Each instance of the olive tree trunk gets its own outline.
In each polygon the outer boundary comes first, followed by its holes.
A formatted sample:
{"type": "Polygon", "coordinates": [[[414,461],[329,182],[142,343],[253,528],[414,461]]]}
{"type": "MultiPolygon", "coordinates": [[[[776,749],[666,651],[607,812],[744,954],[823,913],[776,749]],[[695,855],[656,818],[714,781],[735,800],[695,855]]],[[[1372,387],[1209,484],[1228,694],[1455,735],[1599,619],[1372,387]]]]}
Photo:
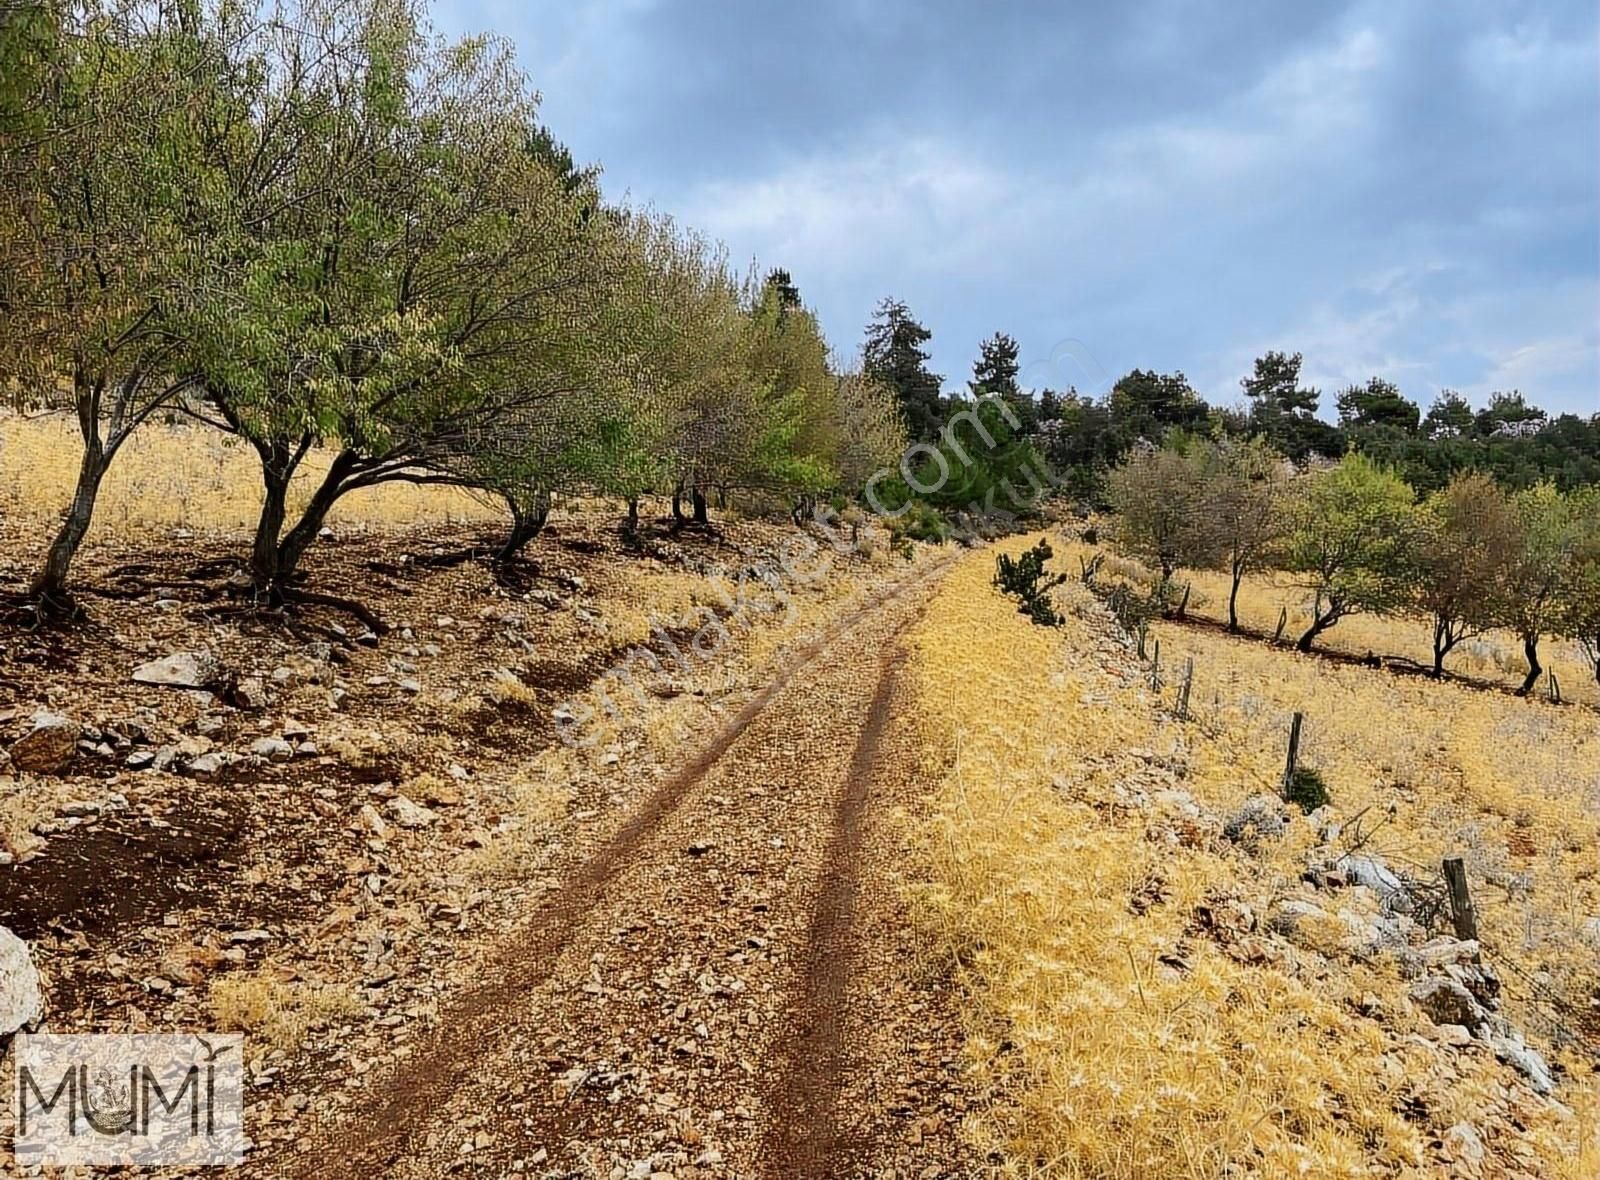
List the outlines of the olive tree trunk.
{"type": "Polygon", "coordinates": [[[281,601],[305,554],[324,526],[328,514],[339,498],[360,484],[350,478],[356,469],[355,457],[343,451],[333,460],[324,478],[292,527],[285,531],[287,487],[305,450],[298,448],[286,467],[269,460],[267,453],[263,453],[264,499],[253,546],[250,574],[256,595],[272,602],[281,601]]]}
{"type": "Polygon", "coordinates": [[[1311,652],[1316,639],[1338,622],[1342,615],[1342,611],[1330,610],[1323,613],[1318,613],[1310,626],[1301,636],[1296,644],[1296,650],[1303,653],[1311,652]]]}
{"type": "Polygon", "coordinates": [[[1435,679],[1442,679],[1444,674],[1444,660],[1461,640],[1462,634],[1456,630],[1452,620],[1435,617],[1433,645],[1434,655],[1432,674],[1435,679]]]}

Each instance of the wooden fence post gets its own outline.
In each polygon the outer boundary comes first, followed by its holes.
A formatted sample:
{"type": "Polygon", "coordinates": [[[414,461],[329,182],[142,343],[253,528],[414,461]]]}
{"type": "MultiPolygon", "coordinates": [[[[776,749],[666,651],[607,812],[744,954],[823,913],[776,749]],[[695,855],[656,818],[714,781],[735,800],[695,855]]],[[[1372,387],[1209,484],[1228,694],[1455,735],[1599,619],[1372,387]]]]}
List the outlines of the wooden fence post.
{"type": "Polygon", "coordinates": [[[1194,673],[1194,660],[1192,656],[1187,659],[1184,677],[1180,693],[1178,707],[1178,716],[1180,720],[1188,721],[1189,717],[1189,705],[1194,673]]]}
{"type": "Polygon", "coordinates": [[[1274,643],[1280,642],[1287,623],[1287,607],[1282,607],[1274,636],[1274,643]]]}
{"type": "Polygon", "coordinates": [[[1150,682],[1152,689],[1159,690],[1160,686],[1160,668],[1161,642],[1158,636],[1155,642],[1150,677],[1150,682]]]}
{"type": "Polygon", "coordinates": [[[1443,861],[1443,870],[1448,885],[1453,925],[1457,938],[1466,941],[1475,941],[1478,937],[1476,913],[1472,902],[1463,859],[1459,858],[1448,858],[1443,861]]]}
{"type": "Polygon", "coordinates": [[[1286,764],[1282,787],[1282,793],[1287,799],[1297,766],[1304,714],[1298,711],[1293,714],[1287,752],[1286,764]]]}

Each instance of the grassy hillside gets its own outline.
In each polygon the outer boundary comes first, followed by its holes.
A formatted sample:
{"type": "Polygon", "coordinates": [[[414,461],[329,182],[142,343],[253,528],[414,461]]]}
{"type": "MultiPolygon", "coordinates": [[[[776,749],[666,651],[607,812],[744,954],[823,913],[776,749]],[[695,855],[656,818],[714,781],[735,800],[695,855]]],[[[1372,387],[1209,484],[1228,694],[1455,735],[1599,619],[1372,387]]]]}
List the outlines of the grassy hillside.
{"type": "MultiPolygon", "coordinates": [[[[1319,637],[1317,646],[1347,655],[1397,657],[1424,666],[1431,665],[1431,630],[1426,620],[1355,614],[1319,637]]],[[[1239,601],[1241,626],[1250,631],[1273,635],[1282,611],[1288,610],[1284,636],[1293,640],[1310,624],[1311,594],[1286,574],[1251,576],[1242,587],[1239,601]]],[[[1446,661],[1447,671],[1469,678],[1517,687],[1528,670],[1518,639],[1504,632],[1493,632],[1481,638],[1464,642],[1446,661]]],[[[1563,698],[1600,705],[1600,691],[1589,664],[1573,642],[1547,637],[1541,646],[1541,662],[1557,675],[1563,698]]],[[[1181,581],[1194,585],[1189,613],[1222,625],[1227,621],[1228,578],[1218,573],[1183,571],[1181,581]]],[[[1076,570],[1076,558],[1069,554],[1066,560],[1076,570]]],[[[1538,691],[1548,692],[1547,681],[1538,691]]]]}
{"type": "Polygon", "coordinates": [[[1511,1175],[1588,1178],[1600,1171],[1593,1080],[1585,1061],[1596,1030],[1571,1027],[1599,982],[1581,924],[1600,909],[1600,789],[1594,715],[1289,655],[1251,643],[1163,631],[1165,661],[1196,655],[1195,720],[1175,720],[1171,685],[1158,690],[1102,607],[1076,580],[1057,591],[1067,620],[1059,631],[1033,626],[990,586],[994,556],[973,553],[950,576],[916,636],[922,703],[932,733],[944,735],[940,813],[925,831],[928,878],[921,911],[971,989],[971,1066],[1006,1095],[970,1128],[1008,1160],[1008,1175],[1114,1177],[1511,1175]],[[1505,979],[1504,1015],[1565,1070],[1554,1102],[1477,1040],[1460,1046],[1411,1002],[1402,960],[1419,953],[1430,931],[1395,924],[1366,887],[1315,889],[1302,880],[1309,863],[1355,845],[1402,868],[1462,852],[1482,896],[1484,957],[1505,979]],[[1306,761],[1324,771],[1337,811],[1289,818],[1281,835],[1237,830],[1244,801],[1275,789],[1290,710],[1307,711],[1306,761]]]}
{"type": "MultiPolygon", "coordinates": [[[[104,481],[90,541],[154,528],[233,531],[254,528],[261,506],[259,462],[246,445],[205,427],[180,425],[150,427],[135,434],[104,481]]],[[[0,414],[0,513],[53,524],[72,497],[82,443],[74,423],[60,415],[29,417],[0,414]]],[[[496,506],[456,488],[391,483],[357,492],[333,509],[333,525],[364,528],[500,520],[504,513],[496,506]]],[[[299,510],[327,469],[329,454],[313,452],[297,476],[291,495],[290,509],[299,510]]]]}

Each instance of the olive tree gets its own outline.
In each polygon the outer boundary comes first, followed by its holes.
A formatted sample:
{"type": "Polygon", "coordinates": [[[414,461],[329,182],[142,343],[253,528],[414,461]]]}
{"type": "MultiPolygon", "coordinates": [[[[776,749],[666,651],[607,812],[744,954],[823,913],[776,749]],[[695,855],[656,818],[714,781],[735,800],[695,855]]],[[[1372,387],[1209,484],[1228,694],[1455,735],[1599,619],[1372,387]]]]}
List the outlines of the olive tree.
{"type": "Polygon", "coordinates": [[[661,244],[653,311],[661,330],[652,343],[648,359],[651,386],[659,399],[665,457],[671,488],[674,520],[683,523],[683,499],[689,499],[695,524],[708,523],[708,491],[717,487],[742,486],[755,466],[764,430],[761,408],[762,387],[753,367],[754,332],[747,310],[751,296],[748,285],[730,272],[723,251],[698,235],[673,229],[661,244]]]}
{"type": "Polygon", "coordinates": [[[1528,670],[1517,695],[1526,696],[1533,691],[1543,671],[1538,651],[1542,637],[1560,627],[1564,602],[1563,591],[1569,584],[1580,539],[1579,522],[1572,500],[1561,494],[1553,484],[1544,483],[1517,493],[1514,502],[1518,530],[1517,543],[1504,572],[1504,580],[1497,597],[1496,622],[1512,631],[1522,642],[1528,670]]]}
{"type": "Polygon", "coordinates": [[[1202,445],[1201,458],[1205,473],[1197,509],[1216,538],[1215,554],[1230,577],[1228,631],[1238,633],[1237,599],[1245,575],[1266,565],[1286,529],[1289,483],[1285,460],[1263,440],[1222,440],[1202,445]]]}
{"type": "Polygon", "coordinates": [[[445,46],[433,38],[408,0],[299,0],[292,18],[272,23],[237,45],[239,76],[255,88],[238,158],[255,182],[217,210],[215,282],[227,295],[194,308],[189,324],[213,422],[247,440],[260,459],[264,496],[249,568],[256,593],[273,601],[293,597],[298,566],[335,503],[353,492],[389,481],[463,483],[457,459],[498,422],[529,415],[582,391],[585,351],[600,346],[585,315],[599,274],[591,250],[592,202],[563,181],[536,147],[535,99],[506,44],[482,36],[445,46]],[[309,452],[320,445],[333,450],[326,470],[292,524],[287,515],[287,490],[309,452]]]}
{"type": "Polygon", "coordinates": [[[854,495],[861,493],[873,475],[897,466],[908,447],[908,432],[895,394],[889,387],[862,373],[848,372],[837,377],[836,412],[838,420],[836,465],[842,489],[854,495]]]}
{"type": "Polygon", "coordinates": [[[753,339],[750,364],[761,394],[760,408],[766,423],[751,481],[776,494],[794,496],[794,516],[798,521],[808,514],[817,495],[840,486],[845,431],[840,384],[829,363],[827,343],[814,312],[805,306],[786,271],[775,271],[759,286],[751,311],[753,339]]]}
{"type": "Polygon", "coordinates": [[[1576,538],[1572,561],[1562,593],[1559,629],[1578,640],[1591,665],[1596,680],[1600,682],[1600,489],[1589,487],[1572,495],[1576,538]]]}
{"type": "Polygon", "coordinates": [[[1110,473],[1107,483],[1109,499],[1118,516],[1118,542],[1132,554],[1159,567],[1163,590],[1180,567],[1207,568],[1213,565],[1222,543],[1203,506],[1207,462],[1203,446],[1180,435],[1160,449],[1147,444],[1137,445],[1123,464],[1110,473]]]}

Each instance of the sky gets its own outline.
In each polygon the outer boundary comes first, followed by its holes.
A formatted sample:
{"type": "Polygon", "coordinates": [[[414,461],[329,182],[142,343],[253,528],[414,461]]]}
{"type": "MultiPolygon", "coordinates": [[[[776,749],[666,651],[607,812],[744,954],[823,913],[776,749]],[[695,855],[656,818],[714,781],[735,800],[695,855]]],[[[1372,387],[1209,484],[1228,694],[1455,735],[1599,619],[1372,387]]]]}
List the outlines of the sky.
{"type": "Polygon", "coordinates": [[[1381,374],[1425,407],[1446,387],[1481,405],[1492,391],[1515,388],[1552,412],[1600,413],[1600,7],[1589,0],[1532,5],[1506,2],[1143,0],[1115,4],[926,0],[435,0],[434,19],[448,33],[492,31],[513,40],[552,129],[580,159],[601,164],[606,195],[665,211],[724,243],[737,263],[789,269],[840,356],[855,357],[866,321],[883,296],[901,298],[933,333],[932,358],[948,389],[963,388],[982,338],[1003,330],[1020,340],[1026,386],[1101,392],[1132,367],[1183,372],[1208,400],[1232,405],[1253,357],[1270,348],[1300,352],[1329,417],[1338,388],[1381,374]]]}

